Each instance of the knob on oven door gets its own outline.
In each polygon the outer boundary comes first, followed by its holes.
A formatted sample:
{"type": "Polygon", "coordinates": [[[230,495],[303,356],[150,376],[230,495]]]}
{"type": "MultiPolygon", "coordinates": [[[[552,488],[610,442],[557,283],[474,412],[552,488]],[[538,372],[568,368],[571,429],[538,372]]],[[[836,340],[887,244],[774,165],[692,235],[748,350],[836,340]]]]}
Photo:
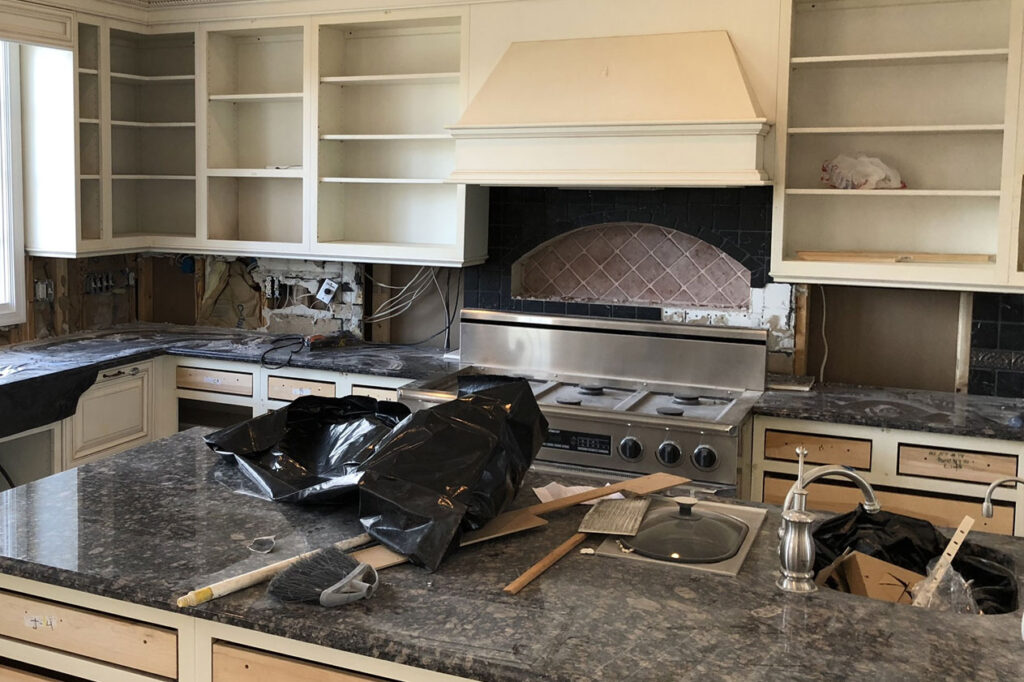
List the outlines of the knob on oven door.
{"type": "Polygon", "coordinates": [[[635,461],[641,458],[643,454],[643,444],[634,437],[628,436],[621,440],[618,446],[618,452],[623,459],[630,461],[635,461]]]}

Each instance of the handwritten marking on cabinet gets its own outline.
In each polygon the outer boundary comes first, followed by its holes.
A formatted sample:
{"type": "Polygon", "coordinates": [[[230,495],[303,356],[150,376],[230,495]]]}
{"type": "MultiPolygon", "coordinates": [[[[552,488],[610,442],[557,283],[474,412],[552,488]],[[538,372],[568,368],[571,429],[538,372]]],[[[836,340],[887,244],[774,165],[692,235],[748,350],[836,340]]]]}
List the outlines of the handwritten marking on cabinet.
{"type": "Polygon", "coordinates": [[[55,630],[59,620],[56,616],[42,616],[25,612],[24,623],[25,627],[34,630],[55,630]]]}

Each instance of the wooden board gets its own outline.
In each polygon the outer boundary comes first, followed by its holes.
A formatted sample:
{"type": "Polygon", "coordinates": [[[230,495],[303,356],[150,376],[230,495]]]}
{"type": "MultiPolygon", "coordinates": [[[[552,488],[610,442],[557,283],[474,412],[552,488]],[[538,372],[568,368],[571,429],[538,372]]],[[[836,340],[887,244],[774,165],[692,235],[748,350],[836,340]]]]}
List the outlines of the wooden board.
{"type": "Polygon", "coordinates": [[[213,646],[213,667],[212,678],[213,682],[374,682],[382,678],[331,668],[244,647],[215,642],[213,646]]]}
{"type": "Polygon", "coordinates": [[[169,678],[177,677],[177,636],[175,631],[137,622],[0,591],[0,635],[22,641],[169,678]]]}
{"type": "Polygon", "coordinates": [[[180,366],[176,368],[176,388],[245,396],[253,396],[253,376],[249,373],[224,371],[180,366]]]}
{"type": "Polygon", "coordinates": [[[764,450],[766,459],[792,461],[797,461],[795,450],[799,445],[807,448],[806,462],[814,464],[838,464],[868,471],[871,466],[872,444],[870,440],[835,437],[771,430],[766,430],[764,450]]]}
{"type": "Polygon", "coordinates": [[[898,452],[898,473],[902,474],[988,484],[999,478],[1016,476],[1018,464],[1016,456],[995,454],[900,444],[898,452]]]}
{"type": "Polygon", "coordinates": [[[267,392],[268,398],[283,401],[292,401],[300,397],[310,395],[332,398],[336,397],[336,388],[334,382],[325,382],[270,375],[267,380],[267,392]]]}
{"type": "MultiPolygon", "coordinates": [[[[638,495],[643,495],[662,491],[672,487],[689,483],[690,479],[665,473],[656,473],[598,488],[570,496],[503,513],[494,518],[482,529],[464,534],[461,543],[463,547],[548,524],[540,515],[546,513],[568,508],[577,504],[618,492],[628,492],[638,495]]],[[[405,563],[407,558],[380,545],[351,553],[351,557],[381,569],[405,563]]]]}
{"type": "Polygon", "coordinates": [[[958,254],[903,252],[845,251],[797,251],[797,257],[802,261],[830,262],[879,263],[924,263],[985,264],[995,262],[995,257],[990,254],[958,254]]]}
{"type": "MultiPolygon", "coordinates": [[[[981,500],[973,501],[930,495],[876,490],[876,495],[883,510],[923,519],[938,526],[955,528],[966,514],[980,517],[981,500]]],[[[807,509],[842,513],[851,512],[862,499],[859,488],[816,482],[808,487],[807,509]]],[[[995,503],[993,519],[978,518],[978,531],[1013,535],[1015,504],[995,503]]],[[[764,502],[779,505],[783,503],[794,480],[781,478],[765,474],[764,480],[764,502]]]]}

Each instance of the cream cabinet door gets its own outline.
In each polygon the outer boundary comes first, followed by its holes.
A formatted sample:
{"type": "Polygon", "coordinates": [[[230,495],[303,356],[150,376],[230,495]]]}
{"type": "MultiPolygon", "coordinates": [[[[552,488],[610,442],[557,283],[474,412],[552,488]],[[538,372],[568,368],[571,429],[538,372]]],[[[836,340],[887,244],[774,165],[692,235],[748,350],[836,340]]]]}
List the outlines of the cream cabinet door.
{"type": "Polygon", "coordinates": [[[74,466],[147,442],[151,439],[151,421],[150,416],[152,363],[147,362],[101,372],[95,384],[80,397],[76,413],[72,418],[72,440],[67,467],[74,466]]]}

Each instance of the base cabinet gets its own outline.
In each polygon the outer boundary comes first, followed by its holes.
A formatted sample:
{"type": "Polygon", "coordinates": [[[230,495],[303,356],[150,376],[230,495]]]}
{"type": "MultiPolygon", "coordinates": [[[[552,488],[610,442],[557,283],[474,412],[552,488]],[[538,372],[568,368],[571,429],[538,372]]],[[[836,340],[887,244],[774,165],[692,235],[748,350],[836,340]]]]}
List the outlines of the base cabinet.
{"type": "MultiPolygon", "coordinates": [[[[994,516],[990,520],[981,515],[981,504],[989,484],[998,478],[1022,475],[1020,443],[971,437],[757,416],[754,423],[754,442],[752,463],[752,496],[753,500],[782,505],[797,475],[796,448],[802,446],[808,450],[806,461],[808,467],[827,464],[844,466],[855,470],[873,486],[884,510],[925,519],[940,527],[956,527],[966,514],[975,518],[975,530],[1024,536],[1024,489],[1020,486],[998,488],[993,496],[994,516]]],[[[859,490],[844,478],[824,478],[809,486],[808,509],[844,513],[852,510],[862,498],[859,490]]]]}
{"type": "Polygon", "coordinates": [[[152,362],[146,362],[100,372],[94,385],[80,397],[76,413],[71,419],[71,443],[66,463],[66,467],[72,467],[140,445],[152,440],[151,406],[152,398],[152,362]]]}

